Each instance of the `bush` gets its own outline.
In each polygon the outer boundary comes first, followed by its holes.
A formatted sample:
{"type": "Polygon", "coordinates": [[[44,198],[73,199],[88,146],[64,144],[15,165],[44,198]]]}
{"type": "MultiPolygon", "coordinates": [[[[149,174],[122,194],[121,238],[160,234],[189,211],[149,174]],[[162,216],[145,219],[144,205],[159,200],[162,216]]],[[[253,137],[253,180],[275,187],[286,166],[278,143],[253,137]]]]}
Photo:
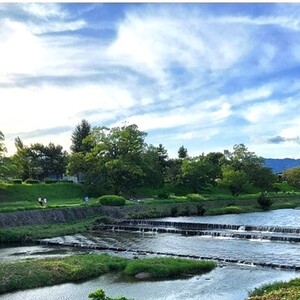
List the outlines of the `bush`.
{"type": "Polygon", "coordinates": [[[122,297],[115,298],[111,298],[105,295],[105,292],[101,289],[99,289],[93,292],[88,295],[89,299],[96,300],[129,300],[128,298],[122,297]]]}
{"type": "Polygon", "coordinates": [[[260,193],[260,194],[257,199],[257,201],[260,206],[263,210],[269,210],[272,204],[273,203],[271,199],[266,197],[267,196],[263,193],[260,193]]]}
{"type": "Polygon", "coordinates": [[[178,208],[176,207],[172,207],[171,210],[171,216],[173,217],[177,217],[178,215],[178,208]]]}
{"type": "Polygon", "coordinates": [[[165,192],[162,192],[158,194],[158,198],[161,199],[169,199],[169,194],[165,192]]]}
{"type": "Polygon", "coordinates": [[[205,209],[202,205],[197,204],[196,209],[197,207],[197,215],[200,216],[204,216],[206,210],[205,209]]]}
{"type": "Polygon", "coordinates": [[[40,181],[35,179],[29,179],[25,180],[25,183],[28,184],[36,184],[40,183],[40,181]]]}
{"type": "Polygon", "coordinates": [[[126,202],[126,199],[124,197],[116,195],[106,195],[99,197],[99,204],[103,205],[112,206],[124,206],[126,202]]]}
{"type": "Polygon", "coordinates": [[[12,183],[15,184],[22,184],[22,179],[12,179],[12,183]]]}
{"type": "Polygon", "coordinates": [[[189,201],[196,202],[205,200],[204,196],[199,194],[188,194],[187,193],[186,198],[189,201]]]}

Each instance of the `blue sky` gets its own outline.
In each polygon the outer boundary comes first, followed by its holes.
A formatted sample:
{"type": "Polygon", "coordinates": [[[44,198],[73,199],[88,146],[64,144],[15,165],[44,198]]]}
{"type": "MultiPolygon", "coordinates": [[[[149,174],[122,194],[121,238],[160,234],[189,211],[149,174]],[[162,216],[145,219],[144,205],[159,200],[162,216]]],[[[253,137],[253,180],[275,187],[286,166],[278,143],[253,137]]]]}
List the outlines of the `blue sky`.
{"type": "Polygon", "coordinates": [[[179,146],[184,145],[191,155],[231,149],[234,144],[243,143],[253,152],[267,158],[300,157],[300,100],[300,4],[223,3],[213,4],[195,3],[185,4],[92,3],[88,4],[72,3],[57,4],[27,3],[0,3],[0,97],[1,101],[0,120],[0,129],[5,135],[5,143],[11,155],[15,151],[14,140],[18,135],[28,145],[35,142],[60,144],[69,151],[71,131],[84,119],[88,120],[92,126],[119,126],[126,122],[136,124],[148,134],[145,142],[157,145],[162,142],[171,157],[176,157],[179,146]]]}

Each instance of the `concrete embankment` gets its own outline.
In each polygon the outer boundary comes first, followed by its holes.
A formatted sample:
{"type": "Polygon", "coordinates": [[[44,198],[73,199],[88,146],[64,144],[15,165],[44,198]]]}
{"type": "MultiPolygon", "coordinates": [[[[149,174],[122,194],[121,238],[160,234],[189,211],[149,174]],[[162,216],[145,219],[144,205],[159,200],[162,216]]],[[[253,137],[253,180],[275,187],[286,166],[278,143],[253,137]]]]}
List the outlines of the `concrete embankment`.
{"type": "MultiPolygon", "coordinates": [[[[175,206],[179,215],[188,211],[191,214],[197,214],[197,203],[173,203],[175,204],[151,205],[147,205],[139,204],[120,207],[96,206],[86,206],[65,208],[49,209],[41,208],[36,210],[5,213],[0,213],[0,227],[12,227],[28,225],[46,224],[63,223],[72,222],[90,217],[101,216],[99,215],[120,219],[131,217],[135,217],[139,218],[141,214],[150,213],[159,213],[155,216],[158,216],[160,212],[162,216],[171,216],[171,211],[175,206]]],[[[205,209],[228,206],[229,204],[249,206],[258,204],[255,199],[239,200],[238,199],[233,201],[222,200],[201,202],[201,204],[205,209]]],[[[276,203],[287,201],[284,199],[276,199],[276,203]]]]}

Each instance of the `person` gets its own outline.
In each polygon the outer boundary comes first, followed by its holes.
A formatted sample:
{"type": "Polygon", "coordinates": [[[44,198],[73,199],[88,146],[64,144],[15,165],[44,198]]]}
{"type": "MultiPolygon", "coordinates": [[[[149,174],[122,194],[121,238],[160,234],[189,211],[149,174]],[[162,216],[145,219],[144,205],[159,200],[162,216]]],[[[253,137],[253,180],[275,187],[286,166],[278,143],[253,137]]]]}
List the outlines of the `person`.
{"type": "Polygon", "coordinates": [[[42,207],[44,203],[43,198],[38,198],[38,202],[42,207]]]}
{"type": "Polygon", "coordinates": [[[89,199],[88,196],[86,196],[83,198],[83,202],[86,204],[87,204],[89,199]]]}
{"type": "Polygon", "coordinates": [[[46,207],[47,203],[47,199],[45,198],[43,198],[43,203],[46,207]]]}

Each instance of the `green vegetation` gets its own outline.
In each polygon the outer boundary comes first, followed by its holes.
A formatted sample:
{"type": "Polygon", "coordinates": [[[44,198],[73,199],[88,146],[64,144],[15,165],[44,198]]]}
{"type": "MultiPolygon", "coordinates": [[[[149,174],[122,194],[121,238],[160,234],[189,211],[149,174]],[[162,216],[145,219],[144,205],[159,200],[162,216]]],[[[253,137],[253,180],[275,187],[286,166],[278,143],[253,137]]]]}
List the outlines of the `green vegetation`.
{"type": "Polygon", "coordinates": [[[33,242],[38,239],[59,236],[86,232],[89,228],[90,229],[95,221],[100,222],[108,222],[107,217],[96,217],[92,218],[81,220],[71,223],[57,224],[42,225],[24,226],[18,227],[0,228],[0,243],[16,243],[33,242]]]}
{"type": "MultiPolygon", "coordinates": [[[[74,282],[89,279],[113,271],[123,271],[129,275],[135,275],[142,272],[150,273],[155,278],[173,277],[183,275],[189,275],[202,274],[211,271],[215,266],[215,262],[183,259],[171,258],[158,258],[131,260],[115,256],[110,256],[107,254],[83,254],[79,255],[74,255],[61,258],[32,259],[23,261],[11,262],[4,262],[0,263],[0,294],[23,289],[27,289],[64,283],[65,282],[74,282]]],[[[94,297],[104,295],[102,292],[95,292],[94,297]]]]}
{"type": "Polygon", "coordinates": [[[215,268],[216,264],[211,261],[202,261],[185,259],[171,258],[145,258],[147,259],[136,260],[132,261],[126,266],[125,271],[126,274],[135,276],[140,273],[150,273],[151,277],[158,278],[173,277],[181,275],[202,274],[210,271],[215,268]]]}
{"type": "Polygon", "coordinates": [[[265,211],[270,209],[273,202],[272,200],[263,193],[260,193],[259,197],[258,195],[257,201],[261,208],[265,211]]]}
{"type": "Polygon", "coordinates": [[[82,199],[84,192],[84,186],[80,184],[70,183],[62,183],[46,184],[42,183],[38,184],[18,184],[0,183],[0,190],[1,198],[0,203],[5,202],[9,202],[26,201],[36,203],[39,197],[45,197],[51,201],[53,200],[78,198],[82,199]]]}
{"type": "Polygon", "coordinates": [[[197,194],[187,194],[186,197],[187,201],[196,202],[200,202],[205,200],[205,197],[203,195],[197,194]]]}
{"type": "Polygon", "coordinates": [[[103,205],[112,206],[124,206],[126,202],[126,199],[124,197],[115,195],[104,195],[99,198],[99,204],[103,205]]]}
{"type": "Polygon", "coordinates": [[[99,255],[95,254],[91,254],[87,255],[75,255],[62,258],[54,258],[48,259],[19,261],[11,263],[0,263],[0,293],[5,293],[23,289],[27,289],[58,284],[66,282],[73,282],[96,277],[108,272],[123,270],[127,264],[127,260],[124,258],[114,256],[110,256],[106,254],[99,255]]]}
{"type": "Polygon", "coordinates": [[[205,213],[205,215],[216,215],[229,214],[233,214],[248,213],[258,211],[258,209],[252,206],[242,206],[230,205],[230,206],[218,208],[207,209],[205,213]]]}
{"type": "Polygon", "coordinates": [[[288,282],[276,282],[272,284],[264,285],[256,289],[252,292],[250,294],[248,300],[295,300],[300,299],[300,278],[297,278],[292,280],[288,282]]]}
{"type": "Polygon", "coordinates": [[[106,296],[104,291],[101,289],[99,289],[89,294],[89,299],[96,300],[129,300],[128,298],[122,297],[123,296],[117,298],[113,298],[106,296]]]}

